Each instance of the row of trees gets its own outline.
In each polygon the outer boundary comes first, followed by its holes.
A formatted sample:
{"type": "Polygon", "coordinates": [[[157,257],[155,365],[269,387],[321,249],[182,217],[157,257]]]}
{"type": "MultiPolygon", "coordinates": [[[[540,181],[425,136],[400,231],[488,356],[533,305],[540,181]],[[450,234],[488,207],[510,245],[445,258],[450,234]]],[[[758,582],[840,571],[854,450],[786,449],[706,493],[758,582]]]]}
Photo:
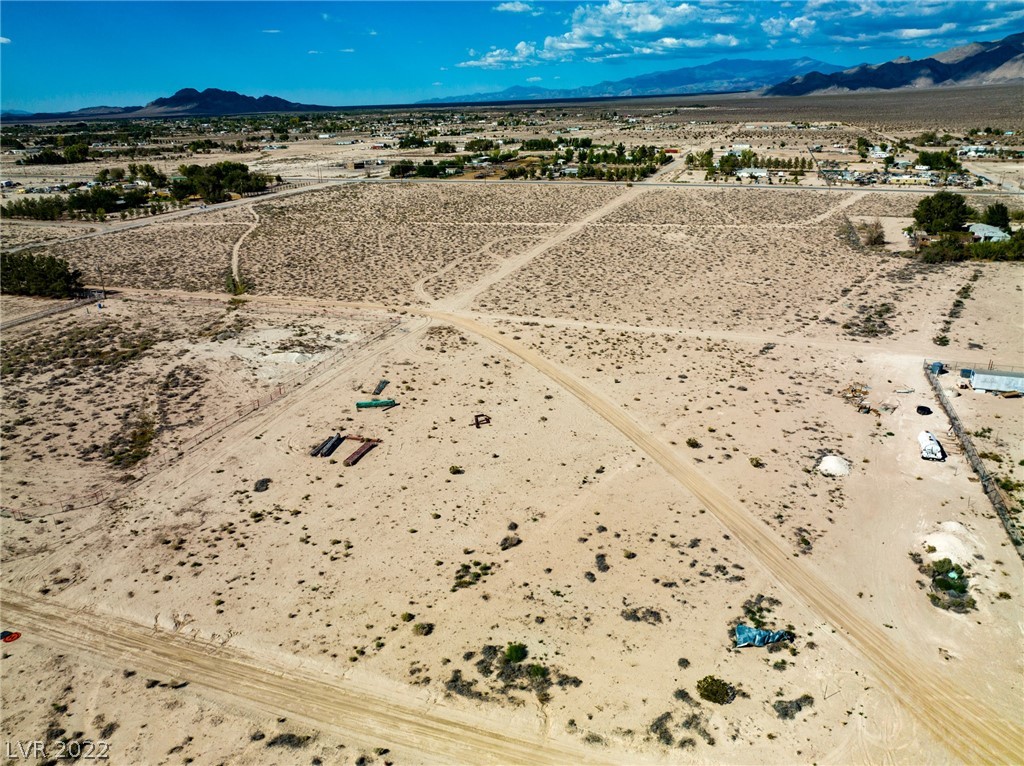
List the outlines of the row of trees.
{"type": "Polygon", "coordinates": [[[806,170],[813,169],[813,160],[803,156],[786,158],[768,157],[760,156],[750,149],[745,149],[738,155],[730,153],[722,156],[715,162],[713,149],[708,149],[696,155],[688,153],[685,159],[688,168],[695,167],[728,175],[732,175],[742,168],[761,168],[785,170],[806,170]]]}
{"type": "Polygon", "coordinates": [[[461,172],[464,161],[462,157],[454,160],[443,160],[435,164],[433,160],[428,159],[418,165],[410,160],[402,160],[391,166],[389,173],[392,178],[402,178],[411,176],[429,178],[436,178],[448,175],[448,168],[457,168],[461,172]]]}
{"type": "Polygon", "coordinates": [[[35,296],[54,298],[67,298],[80,294],[82,288],[81,271],[71,269],[67,261],[50,255],[45,255],[28,252],[0,254],[0,292],[5,294],[35,296]]]}
{"type": "Polygon", "coordinates": [[[110,213],[145,207],[149,201],[149,193],[141,189],[124,190],[115,188],[94,187],[90,189],[75,190],[67,196],[53,195],[38,198],[16,199],[0,208],[0,215],[4,218],[23,218],[55,221],[67,216],[74,220],[81,217],[87,217],[103,219],[110,213]]]}
{"type": "Polygon", "coordinates": [[[657,165],[650,163],[641,165],[612,165],[605,167],[587,164],[580,164],[578,171],[578,177],[582,179],[591,178],[598,180],[619,181],[635,181],[640,180],[654,173],[657,169],[657,165]]]}
{"type": "Polygon", "coordinates": [[[16,162],[20,165],[61,165],[86,161],[89,157],[89,147],[84,144],[75,144],[64,148],[61,154],[48,147],[37,153],[23,157],[16,162]]]}

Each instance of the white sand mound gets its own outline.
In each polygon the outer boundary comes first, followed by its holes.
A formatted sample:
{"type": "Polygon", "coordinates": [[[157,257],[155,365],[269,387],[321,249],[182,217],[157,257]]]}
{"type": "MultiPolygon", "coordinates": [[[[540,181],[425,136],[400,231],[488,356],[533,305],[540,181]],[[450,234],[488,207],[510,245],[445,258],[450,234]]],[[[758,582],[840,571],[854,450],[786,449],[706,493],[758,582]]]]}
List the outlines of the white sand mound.
{"type": "Polygon", "coordinates": [[[297,352],[283,352],[271,354],[266,357],[267,361],[278,363],[299,364],[303,364],[311,359],[310,355],[297,352]]]}
{"type": "Polygon", "coordinates": [[[961,524],[954,521],[947,521],[940,524],[940,530],[925,537],[923,541],[924,545],[935,547],[935,552],[927,554],[932,562],[946,557],[955,563],[962,564],[969,561],[973,558],[973,547],[969,541],[974,536],[961,524]]]}
{"type": "Polygon", "coordinates": [[[850,463],[841,457],[836,455],[826,455],[819,463],[817,470],[822,474],[828,476],[848,476],[850,473],[850,463]]]}

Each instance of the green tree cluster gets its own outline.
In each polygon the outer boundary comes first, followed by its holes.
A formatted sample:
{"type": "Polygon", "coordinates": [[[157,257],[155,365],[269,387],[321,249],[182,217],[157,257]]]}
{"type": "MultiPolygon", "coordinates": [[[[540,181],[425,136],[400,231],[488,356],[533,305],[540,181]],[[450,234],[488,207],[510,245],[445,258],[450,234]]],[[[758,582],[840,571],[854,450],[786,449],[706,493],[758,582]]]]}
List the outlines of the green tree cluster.
{"type": "Polygon", "coordinates": [[[953,150],[945,152],[933,152],[923,151],[918,153],[916,164],[927,166],[933,170],[953,172],[958,172],[963,169],[953,150]]]}
{"type": "Polygon", "coordinates": [[[472,139],[466,143],[465,148],[466,152],[486,152],[497,148],[497,144],[492,139],[472,139]]]}
{"type": "Polygon", "coordinates": [[[932,234],[947,232],[959,232],[972,213],[963,196],[946,191],[940,191],[921,200],[915,209],[913,216],[917,225],[927,233],[932,234]]]}
{"type": "Polygon", "coordinates": [[[539,139],[527,139],[522,142],[521,149],[525,151],[552,151],[556,149],[556,143],[552,139],[546,138],[539,139]]]}
{"type": "Polygon", "coordinates": [[[179,172],[185,178],[175,180],[170,191],[175,199],[182,200],[194,195],[198,195],[210,204],[226,200],[230,193],[244,194],[264,191],[269,183],[269,176],[251,172],[246,164],[226,161],[207,166],[184,165],[179,168],[179,172]]]}
{"type": "Polygon", "coordinates": [[[17,252],[0,254],[0,291],[5,294],[35,296],[54,298],[67,298],[78,294],[82,290],[81,273],[77,270],[72,270],[66,260],[49,255],[45,255],[28,252],[17,252]]]}
{"type": "Polygon", "coordinates": [[[1008,233],[1010,232],[1010,214],[1008,209],[1005,204],[996,202],[987,207],[982,217],[982,223],[996,227],[1008,233]]]}
{"type": "Polygon", "coordinates": [[[423,136],[418,134],[413,133],[401,138],[398,145],[400,149],[419,148],[429,145],[430,142],[423,136]]]}

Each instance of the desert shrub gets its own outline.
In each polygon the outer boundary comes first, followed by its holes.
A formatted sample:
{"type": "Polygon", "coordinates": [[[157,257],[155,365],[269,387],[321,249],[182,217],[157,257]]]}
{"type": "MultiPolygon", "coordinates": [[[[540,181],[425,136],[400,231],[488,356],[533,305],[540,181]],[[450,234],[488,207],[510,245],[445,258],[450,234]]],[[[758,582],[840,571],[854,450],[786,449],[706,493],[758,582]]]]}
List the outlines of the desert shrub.
{"type": "Polygon", "coordinates": [[[528,655],[527,647],[521,643],[512,643],[510,642],[505,650],[504,657],[507,662],[512,664],[519,663],[526,659],[528,655]]]}
{"type": "Polygon", "coordinates": [[[703,445],[696,438],[690,437],[686,439],[686,444],[688,447],[696,449],[701,447],[703,445]]]}
{"type": "Polygon", "coordinates": [[[672,720],[672,715],[669,711],[659,716],[649,725],[648,730],[651,734],[655,735],[660,742],[668,747],[674,745],[674,738],[669,730],[668,723],[672,720]]]}
{"type": "Polygon", "coordinates": [[[413,633],[418,636],[428,636],[434,631],[434,623],[417,623],[413,628],[413,633]]]}
{"type": "Polygon", "coordinates": [[[114,467],[124,469],[130,468],[150,455],[150,447],[157,434],[155,422],[146,416],[141,416],[135,423],[130,425],[125,429],[114,434],[108,443],[102,450],[102,454],[114,467]]]}
{"type": "Polygon", "coordinates": [[[885,244],[884,230],[880,220],[876,218],[875,220],[863,226],[861,233],[864,245],[871,246],[880,246],[885,244]]]}
{"type": "Polygon", "coordinates": [[[453,465],[449,469],[450,474],[455,475],[460,475],[465,473],[465,470],[461,466],[453,465]]]}
{"type": "Polygon", "coordinates": [[[302,736],[289,733],[279,734],[267,741],[266,748],[282,746],[292,748],[304,748],[312,737],[307,735],[302,736]]]}
{"type": "Polygon", "coordinates": [[[710,675],[700,679],[697,683],[697,690],[700,697],[710,702],[723,705],[732,702],[736,695],[735,688],[723,680],[710,675]]]}
{"type": "Polygon", "coordinates": [[[811,695],[805,694],[798,698],[793,700],[780,700],[773,703],[773,707],[779,718],[785,720],[792,719],[805,707],[809,707],[813,705],[814,700],[811,695]]]}

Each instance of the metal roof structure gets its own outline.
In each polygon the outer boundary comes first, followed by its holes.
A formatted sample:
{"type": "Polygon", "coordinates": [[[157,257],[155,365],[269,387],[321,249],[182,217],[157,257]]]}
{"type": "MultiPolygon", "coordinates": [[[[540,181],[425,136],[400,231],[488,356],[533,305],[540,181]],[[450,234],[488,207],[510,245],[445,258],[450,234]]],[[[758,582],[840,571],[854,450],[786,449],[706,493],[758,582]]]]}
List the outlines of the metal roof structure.
{"type": "Polygon", "coordinates": [[[1020,373],[993,371],[974,371],[970,379],[973,390],[981,391],[992,391],[997,392],[1016,391],[1024,393],[1024,373],[1020,373]]]}
{"type": "Polygon", "coordinates": [[[999,241],[1005,241],[1010,239],[1010,235],[1001,229],[997,227],[981,223],[970,224],[968,228],[972,234],[985,240],[998,242],[999,241]]]}

